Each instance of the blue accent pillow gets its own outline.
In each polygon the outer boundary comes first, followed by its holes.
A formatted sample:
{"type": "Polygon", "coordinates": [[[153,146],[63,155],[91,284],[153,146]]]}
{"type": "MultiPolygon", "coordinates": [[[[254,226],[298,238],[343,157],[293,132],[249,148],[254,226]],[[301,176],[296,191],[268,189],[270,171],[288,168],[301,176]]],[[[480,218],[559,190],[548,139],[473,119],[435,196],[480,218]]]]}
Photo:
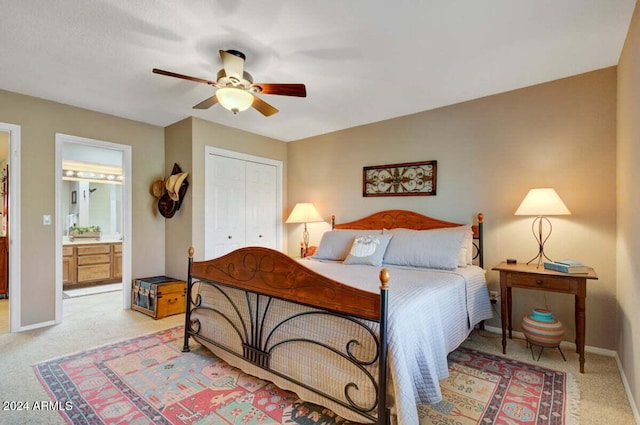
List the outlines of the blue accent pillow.
{"type": "MultiPolygon", "coordinates": [[[[325,232],[322,237],[316,252],[312,257],[319,260],[344,261],[348,255],[352,246],[355,237],[364,236],[371,234],[375,234],[376,230],[359,230],[342,229],[325,232]]],[[[382,235],[382,229],[376,232],[382,235]]]]}
{"type": "Polygon", "coordinates": [[[371,235],[359,236],[355,238],[350,251],[344,263],[348,265],[357,264],[377,266],[381,266],[388,245],[392,237],[392,235],[369,234],[371,235]]]}

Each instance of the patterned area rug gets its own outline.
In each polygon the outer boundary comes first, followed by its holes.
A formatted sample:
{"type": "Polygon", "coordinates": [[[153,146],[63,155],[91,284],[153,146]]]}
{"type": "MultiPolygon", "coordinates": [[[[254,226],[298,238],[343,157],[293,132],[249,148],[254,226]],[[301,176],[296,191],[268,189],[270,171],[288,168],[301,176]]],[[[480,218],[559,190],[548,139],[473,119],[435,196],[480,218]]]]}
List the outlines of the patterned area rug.
{"type": "MultiPolygon", "coordinates": [[[[181,353],[183,332],[180,327],[36,364],[33,369],[62,416],[69,424],[266,424],[341,425],[347,422],[326,409],[300,400],[293,394],[233,368],[193,341],[191,353],[181,353]]],[[[571,406],[577,399],[569,400],[570,377],[563,373],[471,350],[460,348],[450,355],[450,378],[441,382],[444,401],[434,405],[418,405],[421,423],[425,424],[540,424],[567,425],[572,423],[571,406]]]]}
{"type": "Polygon", "coordinates": [[[514,425],[519,424],[552,425],[578,424],[578,407],[579,395],[576,382],[572,375],[530,364],[461,347],[449,355],[449,377],[440,383],[444,401],[431,405],[417,405],[422,424],[455,425],[492,424],[514,425]]]}

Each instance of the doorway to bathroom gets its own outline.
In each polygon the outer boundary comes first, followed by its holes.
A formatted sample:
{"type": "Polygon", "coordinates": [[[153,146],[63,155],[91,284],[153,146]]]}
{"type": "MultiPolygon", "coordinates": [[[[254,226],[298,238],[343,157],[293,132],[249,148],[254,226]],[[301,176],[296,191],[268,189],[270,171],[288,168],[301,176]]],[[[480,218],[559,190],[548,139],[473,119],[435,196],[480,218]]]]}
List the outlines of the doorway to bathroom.
{"type": "Polygon", "coordinates": [[[130,277],[131,263],[130,258],[131,194],[131,146],[67,135],[56,134],[57,173],[56,192],[56,237],[57,241],[56,256],[56,293],[58,300],[56,311],[56,323],[62,318],[62,299],[118,290],[123,292],[123,307],[130,306],[130,277]]]}

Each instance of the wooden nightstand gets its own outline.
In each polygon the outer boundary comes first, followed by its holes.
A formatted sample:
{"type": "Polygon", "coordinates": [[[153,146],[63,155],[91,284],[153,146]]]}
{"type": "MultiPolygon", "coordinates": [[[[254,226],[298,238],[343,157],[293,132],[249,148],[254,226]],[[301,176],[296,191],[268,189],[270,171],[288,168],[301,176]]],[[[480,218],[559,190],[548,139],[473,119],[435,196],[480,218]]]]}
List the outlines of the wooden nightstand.
{"type": "Polygon", "coordinates": [[[586,283],[587,279],[598,279],[594,270],[590,268],[588,273],[582,274],[569,274],[538,268],[534,265],[527,265],[522,263],[510,264],[504,262],[495,266],[492,270],[500,271],[502,339],[503,354],[506,354],[507,334],[507,326],[510,340],[512,336],[512,287],[572,294],[576,297],[574,309],[576,330],[576,351],[579,355],[580,367],[580,372],[584,374],[585,318],[586,283]]]}

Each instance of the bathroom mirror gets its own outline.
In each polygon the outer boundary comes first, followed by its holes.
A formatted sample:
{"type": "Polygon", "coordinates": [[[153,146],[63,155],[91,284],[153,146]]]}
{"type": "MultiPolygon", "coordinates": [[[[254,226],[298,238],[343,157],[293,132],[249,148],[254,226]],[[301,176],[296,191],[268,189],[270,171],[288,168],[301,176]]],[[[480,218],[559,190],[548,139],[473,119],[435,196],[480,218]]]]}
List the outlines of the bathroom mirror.
{"type": "Polygon", "coordinates": [[[61,195],[62,215],[64,226],[64,237],[68,239],[70,227],[89,228],[100,227],[100,240],[121,240],[123,231],[122,152],[114,150],[100,148],[73,143],[65,143],[63,152],[62,165],[62,191],[61,195]]]}
{"type": "Polygon", "coordinates": [[[87,227],[98,226],[103,236],[109,239],[117,239],[122,233],[122,186],[118,184],[87,181],[65,181],[63,183],[63,209],[62,213],[65,218],[65,236],[68,236],[69,228],[73,226],[78,227],[87,227]]]}

